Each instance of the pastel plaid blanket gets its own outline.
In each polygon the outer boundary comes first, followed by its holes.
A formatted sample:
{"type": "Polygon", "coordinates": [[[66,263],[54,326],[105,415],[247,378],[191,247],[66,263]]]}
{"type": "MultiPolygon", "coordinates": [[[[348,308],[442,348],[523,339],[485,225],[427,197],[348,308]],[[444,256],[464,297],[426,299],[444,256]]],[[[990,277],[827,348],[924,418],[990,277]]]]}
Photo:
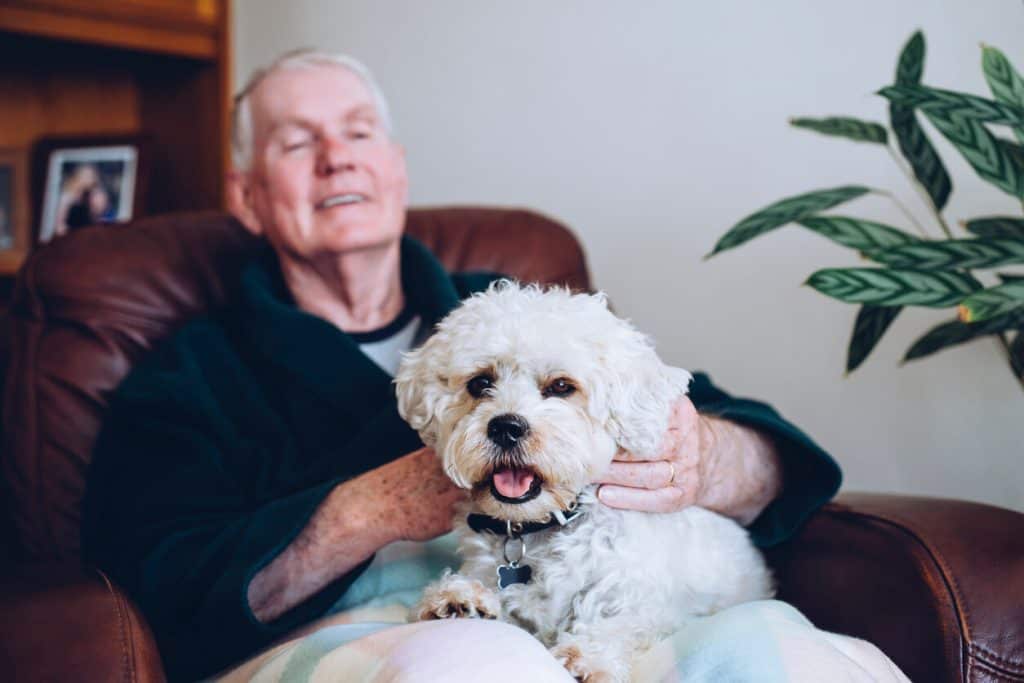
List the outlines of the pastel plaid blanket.
{"type": "MultiPolygon", "coordinates": [[[[425,544],[401,543],[385,548],[329,614],[288,641],[275,646],[215,680],[219,683],[296,683],[412,681],[573,681],[537,640],[513,626],[475,620],[406,623],[408,608],[418,600],[423,588],[447,566],[458,567],[454,538],[447,536],[425,544]]],[[[793,607],[778,601],[761,601],[740,605],[692,622],[639,658],[634,665],[633,682],[715,682],[752,681],[772,683],[904,682],[908,680],[884,654],[866,641],[818,630],[793,607]]]]}

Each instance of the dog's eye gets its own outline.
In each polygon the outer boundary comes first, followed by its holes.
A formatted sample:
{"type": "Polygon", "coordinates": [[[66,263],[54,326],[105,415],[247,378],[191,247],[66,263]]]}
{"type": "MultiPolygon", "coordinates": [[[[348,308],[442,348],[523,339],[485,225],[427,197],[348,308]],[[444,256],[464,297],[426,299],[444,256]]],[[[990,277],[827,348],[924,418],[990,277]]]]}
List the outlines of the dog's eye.
{"type": "Polygon", "coordinates": [[[572,394],[576,391],[576,387],[568,380],[564,378],[558,378],[551,382],[543,389],[542,394],[545,397],[566,397],[572,394]]]}
{"type": "Polygon", "coordinates": [[[479,398],[483,397],[486,391],[494,386],[493,380],[491,376],[483,374],[473,377],[467,384],[467,390],[472,397],[479,398]]]}

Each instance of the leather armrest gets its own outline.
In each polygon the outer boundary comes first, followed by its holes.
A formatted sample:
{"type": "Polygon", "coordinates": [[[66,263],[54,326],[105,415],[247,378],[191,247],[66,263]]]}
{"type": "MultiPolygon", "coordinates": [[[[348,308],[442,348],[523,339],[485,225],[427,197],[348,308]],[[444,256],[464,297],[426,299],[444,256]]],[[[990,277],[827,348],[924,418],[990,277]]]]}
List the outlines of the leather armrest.
{"type": "Polygon", "coordinates": [[[4,679],[14,681],[56,681],[107,682],[114,681],[147,683],[164,681],[165,677],[155,642],[141,614],[131,601],[99,570],[70,564],[23,564],[5,568],[0,573],[0,666],[4,679]]]}
{"type": "Polygon", "coordinates": [[[874,494],[844,494],[814,515],[791,541],[767,551],[779,584],[779,598],[794,604],[820,628],[864,638],[879,646],[913,681],[1024,681],[1024,515],[1009,510],[963,501],[874,494]]]}

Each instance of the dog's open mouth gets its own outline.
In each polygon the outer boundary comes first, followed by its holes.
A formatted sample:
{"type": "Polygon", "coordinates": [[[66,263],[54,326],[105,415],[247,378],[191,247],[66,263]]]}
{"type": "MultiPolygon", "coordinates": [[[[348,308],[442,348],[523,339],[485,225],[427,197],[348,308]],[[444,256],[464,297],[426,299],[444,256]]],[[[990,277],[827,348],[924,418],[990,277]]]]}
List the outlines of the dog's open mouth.
{"type": "Polygon", "coordinates": [[[500,501],[509,504],[519,504],[524,503],[538,496],[541,490],[542,478],[530,467],[499,467],[492,473],[490,489],[493,496],[500,501]]]}

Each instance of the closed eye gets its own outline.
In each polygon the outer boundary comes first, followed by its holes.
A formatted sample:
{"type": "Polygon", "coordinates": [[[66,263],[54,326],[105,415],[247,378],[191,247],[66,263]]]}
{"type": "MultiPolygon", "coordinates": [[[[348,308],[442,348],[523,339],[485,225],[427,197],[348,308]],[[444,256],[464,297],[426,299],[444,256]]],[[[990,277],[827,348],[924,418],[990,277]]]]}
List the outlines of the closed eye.
{"type": "Polygon", "coordinates": [[[313,143],[315,136],[314,131],[309,126],[299,123],[288,123],[273,131],[271,139],[276,146],[285,152],[290,152],[308,147],[313,143]]]}

